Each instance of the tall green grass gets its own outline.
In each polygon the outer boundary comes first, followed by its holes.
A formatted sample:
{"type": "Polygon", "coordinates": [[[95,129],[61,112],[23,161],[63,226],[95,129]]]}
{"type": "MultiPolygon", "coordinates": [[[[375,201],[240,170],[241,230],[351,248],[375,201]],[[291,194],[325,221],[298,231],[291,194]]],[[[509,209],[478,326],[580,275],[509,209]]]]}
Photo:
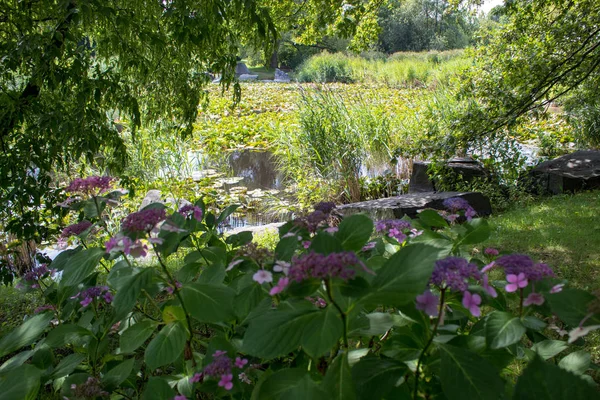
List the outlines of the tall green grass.
{"type": "Polygon", "coordinates": [[[331,54],[325,52],[310,58],[299,69],[296,77],[301,82],[337,82],[350,83],[354,82],[369,83],[378,83],[395,87],[418,88],[434,86],[447,83],[452,76],[469,65],[470,61],[462,55],[462,51],[450,51],[446,52],[406,53],[397,53],[387,58],[368,58],[356,56],[351,56],[340,53],[331,54]]]}
{"type": "Polygon", "coordinates": [[[285,132],[280,135],[278,150],[281,168],[286,174],[305,193],[298,193],[301,203],[308,204],[313,201],[324,199],[329,192],[329,198],[341,201],[360,201],[360,173],[363,166],[384,159],[389,160],[391,156],[390,142],[391,120],[383,103],[367,102],[360,93],[349,99],[332,90],[323,87],[312,90],[302,90],[299,102],[299,126],[297,132],[285,132]]]}

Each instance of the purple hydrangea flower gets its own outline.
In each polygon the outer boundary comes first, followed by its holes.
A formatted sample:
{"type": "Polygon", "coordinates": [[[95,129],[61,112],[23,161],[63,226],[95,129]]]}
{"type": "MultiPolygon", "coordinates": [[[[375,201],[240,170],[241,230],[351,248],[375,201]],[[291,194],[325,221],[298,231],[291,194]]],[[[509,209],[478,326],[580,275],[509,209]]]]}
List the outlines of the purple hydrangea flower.
{"type": "Polygon", "coordinates": [[[79,298],[81,299],[80,303],[83,307],[87,307],[94,299],[102,298],[107,304],[112,302],[113,296],[110,292],[108,286],[96,286],[88,288],[74,296],[71,298],[79,298]]]}
{"type": "Polygon", "coordinates": [[[213,362],[208,365],[204,368],[204,374],[210,376],[215,377],[231,373],[232,363],[226,352],[215,352],[213,355],[213,362]]]}
{"type": "Polygon", "coordinates": [[[452,215],[445,217],[451,221],[449,222],[453,222],[458,218],[457,211],[463,211],[466,218],[469,222],[475,215],[476,217],[476,212],[469,204],[465,199],[457,197],[445,199],[443,204],[448,210],[452,212],[452,215]]]}
{"type": "Polygon", "coordinates": [[[74,192],[85,194],[98,193],[102,193],[110,188],[111,183],[114,179],[113,177],[105,176],[92,176],[87,178],[78,178],[74,180],[67,186],[66,191],[76,193],[74,192]]]}
{"type": "Polygon", "coordinates": [[[443,203],[444,207],[453,212],[455,212],[461,210],[465,210],[470,207],[469,203],[465,199],[458,197],[452,197],[454,198],[449,198],[444,200],[443,203]]]}
{"type": "Polygon", "coordinates": [[[49,270],[46,264],[42,264],[38,267],[35,267],[23,275],[23,280],[29,283],[34,283],[41,279],[45,277],[53,274],[56,270],[49,270]]]}
{"type": "Polygon", "coordinates": [[[92,222],[85,220],[75,224],[70,225],[64,228],[61,234],[62,239],[63,238],[67,238],[71,236],[78,236],[92,226],[92,222]]]}
{"type": "Polygon", "coordinates": [[[187,216],[192,215],[194,219],[198,221],[202,221],[203,214],[201,208],[197,206],[191,205],[193,204],[189,204],[184,206],[179,209],[179,213],[187,216]]]}
{"type": "Polygon", "coordinates": [[[34,311],[35,314],[50,310],[54,311],[57,309],[52,305],[42,305],[44,306],[37,307],[34,311]]]}
{"type": "Polygon", "coordinates": [[[71,384],[71,390],[73,391],[73,395],[77,398],[85,398],[85,399],[101,397],[106,397],[110,394],[102,389],[100,379],[93,377],[89,377],[86,382],[79,384],[71,384]]]}
{"type": "Polygon", "coordinates": [[[329,215],[320,210],[316,210],[305,217],[305,220],[307,228],[311,233],[315,233],[320,225],[322,225],[328,219],[329,215]]]}
{"type": "Polygon", "coordinates": [[[166,218],[166,211],[162,208],[152,208],[129,214],[122,223],[122,229],[127,232],[131,233],[144,232],[149,232],[160,222],[166,218]]]}
{"type": "Polygon", "coordinates": [[[436,262],[434,270],[430,279],[430,283],[442,289],[448,288],[453,291],[464,292],[467,290],[469,277],[479,281],[481,280],[481,274],[476,265],[467,261],[466,259],[457,257],[448,257],[436,262]]]}
{"type": "Polygon", "coordinates": [[[289,271],[289,277],[297,282],[312,278],[322,279],[333,278],[340,278],[344,280],[350,280],[356,273],[356,267],[360,266],[365,270],[370,272],[356,256],[353,252],[348,252],[332,253],[326,256],[318,253],[310,252],[299,257],[295,257],[292,261],[292,265],[289,271]]]}
{"type": "Polygon", "coordinates": [[[426,290],[423,294],[416,296],[416,308],[419,310],[424,311],[427,315],[432,316],[437,316],[439,312],[438,308],[439,300],[438,296],[434,295],[430,290],[426,290]]]}

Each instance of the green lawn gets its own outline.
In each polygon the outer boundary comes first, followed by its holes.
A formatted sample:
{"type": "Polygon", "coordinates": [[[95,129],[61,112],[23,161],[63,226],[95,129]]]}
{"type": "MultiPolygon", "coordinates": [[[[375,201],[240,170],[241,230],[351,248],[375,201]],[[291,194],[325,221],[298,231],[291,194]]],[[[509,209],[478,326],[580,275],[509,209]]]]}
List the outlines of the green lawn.
{"type": "MultiPolygon", "coordinates": [[[[562,195],[544,199],[537,199],[529,205],[521,207],[516,206],[511,210],[489,218],[493,231],[491,239],[486,245],[498,248],[499,251],[524,253],[530,255],[534,260],[547,263],[560,278],[568,279],[570,285],[590,291],[600,289],[600,191],[570,195],[562,195]]],[[[600,364],[600,331],[594,331],[586,337],[583,349],[591,353],[593,363],[600,364]]],[[[600,373],[596,370],[591,374],[597,383],[600,382],[600,373]]],[[[520,368],[517,364],[513,368],[520,368]]]]}
{"type": "Polygon", "coordinates": [[[591,291],[600,288],[600,191],[570,195],[564,195],[538,200],[528,206],[518,207],[496,216],[490,217],[489,221],[493,229],[491,240],[486,244],[502,251],[530,254],[535,260],[546,263],[552,267],[559,277],[568,279],[571,285],[591,291]]]}

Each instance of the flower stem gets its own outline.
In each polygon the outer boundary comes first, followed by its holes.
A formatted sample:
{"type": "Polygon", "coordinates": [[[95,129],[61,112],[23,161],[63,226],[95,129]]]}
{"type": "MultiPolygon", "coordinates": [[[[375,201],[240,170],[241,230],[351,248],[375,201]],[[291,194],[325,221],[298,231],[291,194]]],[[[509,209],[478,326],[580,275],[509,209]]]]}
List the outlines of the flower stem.
{"type": "Polygon", "coordinates": [[[523,288],[521,288],[520,291],[520,299],[519,312],[519,316],[522,317],[523,315],[523,288]]]}
{"type": "MultiPolygon", "coordinates": [[[[174,293],[177,297],[185,313],[186,319],[188,325],[189,333],[188,342],[191,349],[191,340],[193,333],[192,325],[190,316],[188,312],[181,296],[179,288],[175,285],[174,289],[174,293]]],[[[168,269],[161,258],[159,253],[156,248],[156,245],[153,244],[153,249],[164,272],[167,276],[170,282],[174,283],[175,281],[172,276],[168,269]]],[[[196,363],[195,360],[192,356],[192,361],[195,367],[196,363]]]]}
{"type": "Polygon", "coordinates": [[[433,341],[435,337],[443,315],[445,296],[445,289],[441,289],[440,303],[440,307],[439,314],[433,329],[431,337],[420,354],[415,372],[415,384],[414,388],[413,399],[416,400],[418,396],[419,383],[420,375],[420,368],[423,361],[426,353],[433,341]]]}
{"type": "Polygon", "coordinates": [[[335,307],[338,311],[340,315],[342,321],[343,327],[343,341],[344,349],[348,351],[348,346],[347,323],[347,317],[339,305],[334,301],[329,280],[325,280],[325,283],[327,295],[330,301],[335,307]]]}

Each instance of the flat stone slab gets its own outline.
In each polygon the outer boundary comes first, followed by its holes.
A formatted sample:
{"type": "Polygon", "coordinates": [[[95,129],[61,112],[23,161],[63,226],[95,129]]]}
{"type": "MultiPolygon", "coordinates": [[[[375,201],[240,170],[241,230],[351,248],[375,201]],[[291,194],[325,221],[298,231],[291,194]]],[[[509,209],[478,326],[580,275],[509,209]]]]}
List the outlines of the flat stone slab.
{"type": "Polygon", "coordinates": [[[541,188],[542,191],[553,194],[558,194],[566,192],[574,192],[579,190],[594,189],[600,189],[600,151],[591,151],[579,151],[559,157],[555,159],[546,161],[538,165],[531,170],[531,175],[534,179],[534,184],[541,188]]]}
{"type": "Polygon", "coordinates": [[[464,198],[475,210],[478,216],[486,216],[490,215],[492,211],[490,202],[488,198],[482,194],[477,192],[428,192],[424,193],[413,193],[392,197],[374,200],[343,205],[335,209],[345,215],[361,213],[367,214],[374,220],[394,219],[401,218],[406,215],[414,219],[420,210],[430,208],[440,210],[444,210],[443,201],[449,198],[458,197],[464,198]]]}

